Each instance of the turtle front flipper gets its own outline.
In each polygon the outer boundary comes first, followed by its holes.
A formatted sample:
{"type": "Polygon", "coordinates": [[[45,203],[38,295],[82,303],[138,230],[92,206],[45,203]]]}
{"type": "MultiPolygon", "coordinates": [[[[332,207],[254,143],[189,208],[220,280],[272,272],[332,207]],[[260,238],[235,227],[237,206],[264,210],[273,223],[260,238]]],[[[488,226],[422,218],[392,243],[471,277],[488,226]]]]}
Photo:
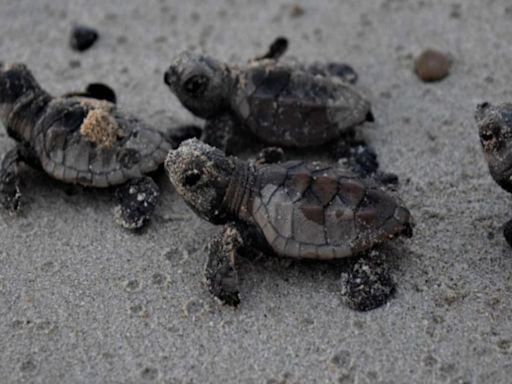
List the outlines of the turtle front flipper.
{"type": "Polygon", "coordinates": [[[396,288],[388,267],[377,250],[373,250],[360,257],[354,264],[350,266],[350,270],[342,275],[341,281],[342,285],[341,293],[345,304],[352,309],[360,311],[367,311],[378,308],[388,302],[395,292],[396,288]]]}
{"type": "Polygon", "coordinates": [[[72,92],[67,93],[62,96],[65,97],[81,97],[107,101],[113,104],[117,104],[117,97],[114,90],[109,86],[105,84],[101,83],[90,83],[84,91],[72,92]]]}
{"type": "Polygon", "coordinates": [[[117,204],[114,210],[115,220],[117,223],[125,228],[134,230],[142,228],[150,218],[154,211],[160,194],[158,186],[150,177],[144,176],[130,181],[118,188],[116,191],[117,204]]]}
{"type": "Polygon", "coordinates": [[[190,124],[186,124],[188,125],[183,125],[167,129],[165,133],[166,138],[170,143],[173,149],[179,148],[180,143],[189,139],[195,138],[199,139],[202,134],[202,128],[196,125],[190,124]]]}
{"type": "Polygon", "coordinates": [[[251,60],[251,61],[272,60],[276,61],[280,59],[288,49],[289,41],[284,37],[277,37],[270,45],[267,52],[264,54],[251,60]]]}
{"type": "Polygon", "coordinates": [[[19,187],[18,164],[23,161],[22,152],[19,147],[15,147],[6,153],[1,163],[0,174],[0,204],[6,209],[14,213],[19,207],[21,195],[19,187]]]}
{"type": "Polygon", "coordinates": [[[218,116],[207,121],[204,127],[202,140],[206,143],[223,151],[230,154],[236,152],[236,139],[235,134],[237,125],[239,125],[237,120],[231,113],[226,113],[218,116]]]}
{"type": "Polygon", "coordinates": [[[504,224],[503,229],[503,234],[505,239],[509,245],[510,246],[512,247],[512,219],[511,219],[504,224]]]}
{"type": "Polygon", "coordinates": [[[216,235],[210,244],[209,249],[208,259],[205,272],[206,281],[210,292],[224,304],[237,307],[240,302],[239,293],[239,281],[235,263],[236,256],[243,242],[240,232],[232,225],[226,225],[220,233],[216,235]]]}

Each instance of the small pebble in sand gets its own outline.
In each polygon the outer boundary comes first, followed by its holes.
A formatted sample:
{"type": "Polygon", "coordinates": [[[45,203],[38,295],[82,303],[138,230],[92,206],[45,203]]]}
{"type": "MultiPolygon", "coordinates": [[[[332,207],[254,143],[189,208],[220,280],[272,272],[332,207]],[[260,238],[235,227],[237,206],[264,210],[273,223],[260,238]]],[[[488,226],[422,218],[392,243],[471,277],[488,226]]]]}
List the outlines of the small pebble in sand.
{"type": "Polygon", "coordinates": [[[99,36],[98,32],[92,28],[81,25],[76,25],[78,26],[74,26],[71,34],[70,43],[72,49],[76,51],[82,52],[88,49],[95,43],[99,36]]]}
{"type": "Polygon", "coordinates": [[[447,54],[431,49],[427,49],[416,58],[415,65],[415,72],[419,78],[425,82],[433,82],[442,80],[449,75],[452,64],[452,60],[447,54]]]}
{"type": "Polygon", "coordinates": [[[293,4],[290,11],[290,16],[294,18],[303,16],[305,12],[304,8],[301,5],[297,4],[293,4]]]}

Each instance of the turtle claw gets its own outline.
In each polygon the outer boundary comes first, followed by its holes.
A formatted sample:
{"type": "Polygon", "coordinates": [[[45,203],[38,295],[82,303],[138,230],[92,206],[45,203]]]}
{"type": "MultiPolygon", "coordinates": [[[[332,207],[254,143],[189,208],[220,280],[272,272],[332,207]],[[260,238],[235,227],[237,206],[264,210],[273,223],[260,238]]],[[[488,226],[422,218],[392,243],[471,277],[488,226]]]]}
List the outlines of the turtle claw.
{"type": "Polygon", "coordinates": [[[158,187],[151,177],[142,177],[130,181],[117,189],[116,192],[117,204],[114,210],[115,216],[115,221],[120,225],[125,228],[134,230],[142,228],[150,218],[156,206],[160,192],[158,187]]]}
{"type": "Polygon", "coordinates": [[[239,282],[238,275],[235,264],[235,260],[238,249],[242,246],[243,242],[240,234],[234,226],[227,225],[222,232],[215,236],[210,245],[209,253],[205,273],[207,285],[210,292],[223,303],[234,307],[238,306],[240,302],[239,291],[239,282]]]}

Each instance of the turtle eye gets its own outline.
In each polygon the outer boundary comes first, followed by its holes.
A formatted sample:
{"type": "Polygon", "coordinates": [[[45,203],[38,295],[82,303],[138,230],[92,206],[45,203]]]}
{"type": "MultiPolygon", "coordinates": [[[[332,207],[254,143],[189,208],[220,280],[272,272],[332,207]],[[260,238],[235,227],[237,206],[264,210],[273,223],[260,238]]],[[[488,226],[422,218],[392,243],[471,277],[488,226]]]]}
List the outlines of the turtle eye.
{"type": "Polygon", "coordinates": [[[200,96],[204,94],[208,85],[208,78],[203,75],[194,75],[188,79],[184,82],[183,89],[189,94],[193,96],[200,96]]]}
{"type": "Polygon", "coordinates": [[[494,139],[494,134],[492,132],[488,131],[480,133],[480,138],[484,143],[487,142],[488,142],[494,139]]]}
{"type": "Polygon", "coordinates": [[[492,122],[483,127],[479,134],[481,143],[485,151],[501,151],[504,145],[507,146],[506,142],[509,140],[503,135],[506,135],[506,132],[502,130],[500,123],[492,122]]]}
{"type": "Polygon", "coordinates": [[[193,187],[198,183],[201,178],[201,173],[197,170],[193,170],[188,172],[184,175],[183,180],[183,184],[187,187],[193,187]]]}
{"type": "Polygon", "coordinates": [[[487,144],[497,140],[500,139],[501,135],[501,129],[500,125],[494,122],[492,122],[485,127],[481,130],[479,135],[482,142],[482,143],[487,144]]]}

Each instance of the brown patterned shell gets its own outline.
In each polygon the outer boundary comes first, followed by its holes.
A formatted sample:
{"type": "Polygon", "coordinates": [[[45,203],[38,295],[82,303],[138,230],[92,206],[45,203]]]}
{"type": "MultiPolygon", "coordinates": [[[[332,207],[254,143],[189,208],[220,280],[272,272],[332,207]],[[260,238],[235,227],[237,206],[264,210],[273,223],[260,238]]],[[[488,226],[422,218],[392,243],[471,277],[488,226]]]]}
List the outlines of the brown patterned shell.
{"type": "Polygon", "coordinates": [[[233,108],[238,116],[253,133],[262,140],[271,144],[296,147],[306,147],[323,144],[337,138],[348,128],[364,122],[370,111],[370,103],[350,84],[324,76],[320,76],[289,66],[264,61],[255,63],[239,74],[239,86],[233,100],[233,108]]]}
{"type": "Polygon", "coordinates": [[[120,110],[113,104],[103,101],[73,97],[53,99],[48,106],[45,114],[34,129],[27,129],[26,138],[32,142],[39,157],[43,168],[49,175],[61,181],[97,187],[106,187],[120,184],[132,178],[139,177],[146,173],[156,170],[163,162],[171,146],[162,133],[150,127],[140,120],[120,110]],[[88,121],[99,114],[100,118],[90,121],[93,125],[93,133],[84,130],[88,121]],[[95,135],[101,137],[95,141],[95,135]],[[35,133],[36,137],[29,137],[35,133]]]}
{"type": "Polygon", "coordinates": [[[268,243],[277,254],[296,258],[331,259],[346,257],[368,249],[377,243],[383,242],[403,232],[409,224],[411,214],[399,202],[380,188],[333,167],[313,162],[294,161],[276,165],[267,165],[257,169],[257,186],[252,201],[252,216],[264,235],[268,243]]]}

